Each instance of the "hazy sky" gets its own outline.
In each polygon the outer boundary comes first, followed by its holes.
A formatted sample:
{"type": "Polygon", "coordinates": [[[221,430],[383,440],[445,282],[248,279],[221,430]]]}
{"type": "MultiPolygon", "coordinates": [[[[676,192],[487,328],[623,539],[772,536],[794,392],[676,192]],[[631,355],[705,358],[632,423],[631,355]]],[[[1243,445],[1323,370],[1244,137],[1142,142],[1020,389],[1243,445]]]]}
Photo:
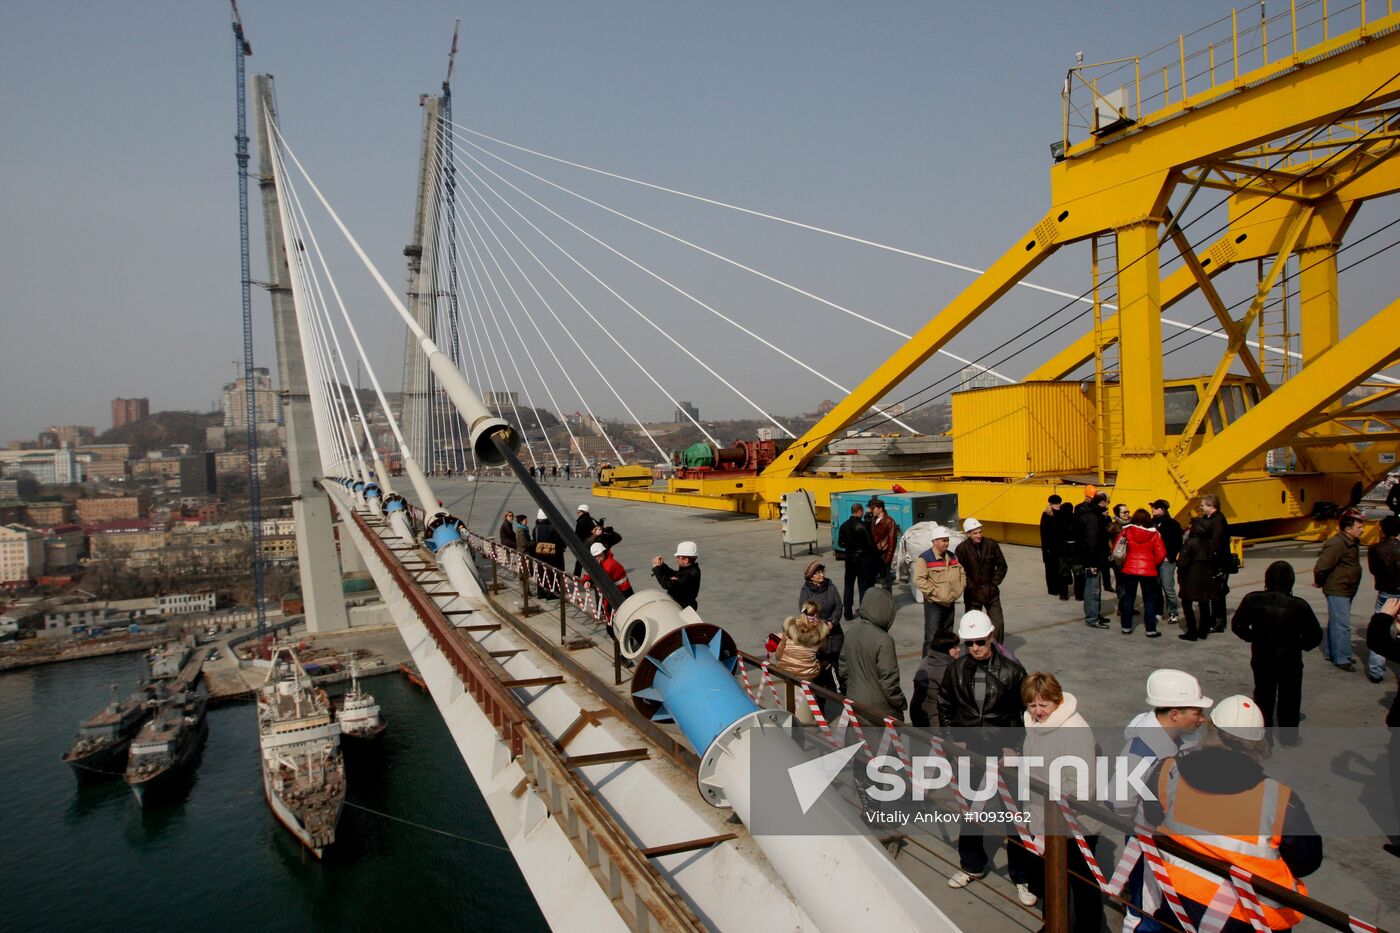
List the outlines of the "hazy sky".
{"type": "MultiPolygon", "coordinates": [[[[274,73],[284,135],[393,284],[403,285],[422,120],[417,98],[441,85],[454,18],[464,19],[453,100],[462,125],[570,159],[979,267],[992,262],[1048,206],[1048,143],[1060,135],[1060,81],[1078,49],[1091,61],[1142,53],[1229,12],[1221,3],[1120,2],[1036,4],[753,2],[243,2],[242,13],[255,53],[248,70],[274,73]]],[[[0,14],[0,441],[31,435],[48,423],[108,425],[111,396],[149,396],[153,409],[210,407],[241,356],[235,185],[232,39],[227,5],[216,0],[136,3],[5,0],[0,14]]],[[[879,253],[531,160],[528,169],[910,333],[970,281],[968,274],[879,253]]],[[[845,385],[853,386],[900,344],[899,339],[646,234],[495,165],[534,196],[845,385]]],[[[621,263],[511,194],[526,214],[665,329],[771,412],[799,412],[841,394],[621,263]]],[[[659,337],[496,203],[532,247],[677,398],[696,401],[705,417],[751,416],[752,409],[659,337]]],[[[672,405],[520,253],[516,253],[573,333],[644,418],[668,417],[672,405]]],[[[335,270],[387,385],[400,382],[403,330],[362,271],[342,259],[335,270]]],[[[1060,302],[1022,291],[962,335],[952,348],[973,357],[1060,302]]],[[[1344,331],[1395,290],[1379,261],[1343,279],[1344,331]]],[[[599,414],[623,414],[571,345],[559,343],[559,355],[599,414]]],[[[1083,253],[1044,265],[1034,280],[1078,292],[1088,285],[1083,253]]],[[[537,345],[506,336],[537,403],[549,406],[527,363],[531,351],[545,371],[558,368],[537,345]]],[[[273,366],[266,295],[254,293],[259,365],[273,366]]],[[[1073,335],[1068,329],[1004,367],[1018,376],[1073,335]]],[[[1189,352],[1170,357],[1169,372],[1203,369],[1205,357],[1189,352]]],[[[1395,217],[1383,204],[1363,211],[1361,233],[1395,217]]],[[[254,278],[265,263],[254,189],[254,278]]],[[[931,382],[955,366],[931,361],[910,386],[931,382]]],[[[580,407],[560,378],[548,377],[564,410],[580,407]]],[[[337,239],[329,223],[315,220],[323,245],[337,239]]],[[[1175,314],[1194,321],[1205,315],[1194,305],[1175,314]]]]}

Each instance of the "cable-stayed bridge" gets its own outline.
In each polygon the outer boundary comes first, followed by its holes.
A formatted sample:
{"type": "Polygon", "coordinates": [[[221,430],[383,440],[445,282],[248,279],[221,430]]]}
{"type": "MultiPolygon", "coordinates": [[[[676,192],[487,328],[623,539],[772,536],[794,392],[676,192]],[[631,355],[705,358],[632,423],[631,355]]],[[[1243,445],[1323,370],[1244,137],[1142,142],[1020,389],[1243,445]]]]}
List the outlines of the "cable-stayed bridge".
{"type": "MultiPolygon", "coordinates": [[[[804,685],[755,700],[729,676],[746,662],[720,629],[651,590],[624,597],[545,495],[537,499],[594,585],[476,537],[438,504],[436,476],[508,469],[530,488],[526,467],[594,460],[567,419],[563,450],[539,413],[581,410],[619,463],[627,459],[600,412],[620,409],[659,459],[672,456],[640,412],[664,397],[715,449],[726,447],[671,389],[674,367],[697,366],[787,441],[758,471],[708,470],[658,489],[606,490],[606,494],[772,516],[783,493],[803,487],[818,494],[876,486],[947,490],[1009,541],[1023,536],[1047,495],[1101,482],[1132,502],[1164,495],[1183,511],[1205,491],[1219,492],[1236,523],[1308,533],[1351,499],[1393,465],[1400,427],[1386,403],[1400,384],[1384,371],[1400,354],[1400,301],[1363,312],[1363,322],[1342,337],[1338,277],[1387,253],[1393,223],[1351,243],[1345,236],[1362,204],[1395,193],[1400,14],[1384,13],[1353,29],[1311,36],[1294,24],[1292,53],[1253,68],[1201,69],[1166,76],[1162,95],[1105,95],[1086,65],[1067,79],[1065,137],[1051,175],[1051,208],[986,271],[613,173],[490,137],[452,119],[450,93],[426,99],[409,284],[402,297],[358,243],[278,125],[268,76],[253,79],[263,201],[308,626],[336,628],[340,558],[369,568],[515,855],[552,922],[638,928],[712,926],[954,928],[923,886],[886,858],[868,834],[799,840],[747,835],[717,804],[748,822],[752,803],[741,774],[748,734],[783,729],[804,685]],[[524,165],[523,155],[849,244],[958,268],[978,278],[914,334],[900,332],[872,314],[585,195],[524,165]],[[783,340],[602,236],[525,188],[525,179],[900,342],[886,363],[857,383],[804,362],[801,338],[783,340]],[[968,369],[991,384],[953,397],[953,467],[897,474],[815,475],[803,468],[848,431],[911,432],[911,414],[947,399],[968,369]],[[401,406],[392,406],[315,233],[317,227],[343,235],[406,328],[401,406]],[[497,574],[560,593],[561,620],[571,607],[616,630],[614,681],[571,658],[493,598],[497,574]],[[582,255],[582,241],[634,269],[727,335],[723,353],[704,352],[582,255]],[[787,424],[748,389],[759,352],[842,398],[813,426],[787,424]],[[1017,287],[1054,299],[1041,319],[1009,325],[999,346],[974,355],[949,346],[963,329],[1017,287]],[[719,665],[731,688],[725,724],[688,717],[684,678],[719,665]],[[1089,255],[1088,285],[1076,293],[1026,279],[1055,252],[1074,245],[1089,255]],[[349,373],[355,356],[367,371],[392,441],[383,452],[349,373]],[[1167,379],[1163,359],[1214,343],[1222,351],[1211,373],[1167,379]],[[1201,321],[1163,313],[1193,293],[1209,307],[1201,321]],[[671,347],[664,359],[634,353],[633,328],[671,347]],[[1223,294],[1229,269],[1254,273],[1233,304],[1223,294]],[[630,366],[648,395],[628,398],[615,375],[630,366]],[[1073,343],[1045,345],[1070,322],[1086,322],[1073,343]],[[625,311],[628,328],[606,325],[597,302],[625,311]],[[620,691],[623,659],[637,664],[630,698],[620,691]],[[946,374],[927,382],[929,360],[949,361],[946,374]],[[1264,463],[1269,451],[1284,451],[1282,470],[1264,463]],[[663,827],[672,841],[649,844],[663,827]]],[[[1303,897],[1298,909],[1336,926],[1338,914],[1303,897]]],[[[877,719],[847,705],[840,721],[881,730],[877,719]]]]}

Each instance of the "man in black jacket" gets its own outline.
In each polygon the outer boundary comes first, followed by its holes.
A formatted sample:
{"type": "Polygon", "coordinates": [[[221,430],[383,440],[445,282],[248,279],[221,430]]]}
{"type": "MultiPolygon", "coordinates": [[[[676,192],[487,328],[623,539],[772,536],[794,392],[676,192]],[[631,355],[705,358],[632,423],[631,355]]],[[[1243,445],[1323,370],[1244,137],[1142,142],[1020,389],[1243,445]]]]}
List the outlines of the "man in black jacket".
{"type": "Polygon", "coordinates": [[[1311,607],[1304,599],[1291,595],[1296,573],[1286,561],[1275,561],[1265,571],[1265,591],[1246,594],[1236,612],[1231,625],[1233,633],[1252,645],[1251,666],[1254,677],[1253,697],[1263,716],[1266,726],[1291,729],[1299,726],[1303,670],[1302,654],[1319,646],[1322,638],[1321,627],[1311,607]]]}
{"type": "Polygon", "coordinates": [[[873,546],[868,525],[864,522],[864,506],[858,503],[852,505],[850,517],[839,526],[837,542],[842,551],[844,563],[843,580],[843,602],[844,620],[849,621],[854,618],[854,598],[857,587],[862,601],[873,577],[867,572],[873,550],[873,546]]]}
{"type": "Polygon", "coordinates": [[[1227,619],[1225,601],[1229,591],[1228,578],[1232,565],[1229,524],[1223,513],[1219,511],[1219,501],[1217,496],[1209,494],[1201,497],[1201,511],[1210,533],[1211,549],[1215,566],[1215,589],[1211,604],[1215,617],[1211,631],[1218,633],[1225,631],[1227,619]]]}
{"type": "MultiPolygon", "coordinates": [[[[1397,624],[1397,619],[1400,615],[1400,598],[1392,598],[1387,600],[1372,617],[1367,630],[1367,648],[1390,661],[1400,662],[1400,628],[1397,624]]],[[[1385,723],[1389,728],[1389,739],[1388,754],[1390,787],[1395,811],[1400,814],[1400,695],[1397,695],[1390,708],[1385,723]]],[[[1400,837],[1394,837],[1392,842],[1384,845],[1384,849],[1392,855],[1400,857],[1400,837]]]]}
{"type": "MultiPolygon", "coordinates": [[[[1109,558],[1108,530],[1109,522],[1106,513],[1107,494],[1094,489],[1075,511],[1075,527],[1079,551],[1079,560],[1085,575],[1083,603],[1085,624],[1096,628],[1108,628],[1108,618],[1101,613],[1101,598],[1103,581],[1109,558]]],[[[1087,494],[1094,487],[1086,487],[1087,494]]]]}
{"type": "Polygon", "coordinates": [[[1039,519],[1040,544],[1047,591],[1049,595],[1057,595],[1062,600],[1068,600],[1069,578],[1065,572],[1063,551],[1064,545],[1064,533],[1059,511],[1062,501],[1060,495],[1050,495],[1039,519]]]}
{"type": "Polygon", "coordinates": [[[698,595],[701,579],[701,573],[698,563],[698,549],[694,541],[683,541],[678,544],[675,556],[678,566],[674,570],[666,564],[660,556],[653,557],[652,564],[654,577],[671,598],[682,607],[698,608],[698,595]]]}
{"type": "MultiPolygon", "coordinates": [[[[1392,515],[1384,518],[1379,522],[1382,540],[1368,549],[1368,568],[1373,578],[1377,596],[1374,611],[1379,612],[1387,599],[1400,598],[1400,516],[1392,515]]],[[[1383,657],[1372,650],[1368,656],[1368,675],[1373,683],[1381,683],[1385,674],[1385,662],[1383,657]]],[[[1400,490],[1400,482],[1394,487],[1400,490]]]]}
{"type": "MultiPolygon", "coordinates": [[[[962,653],[948,667],[939,686],[937,705],[939,719],[943,727],[964,730],[953,737],[967,743],[973,752],[996,756],[1007,743],[1004,735],[995,735],[990,727],[1000,727],[995,733],[1012,728],[1023,729],[1024,702],[1020,693],[1025,671],[1021,665],[999,651],[992,637],[992,623],[987,614],[979,610],[969,610],[959,620],[958,636],[962,639],[962,653]],[[987,737],[980,739],[977,730],[987,729],[987,737]]],[[[967,826],[958,836],[960,870],[949,879],[948,887],[962,888],[987,875],[989,860],[981,835],[969,832],[967,826]]],[[[1008,870],[1012,881],[1019,888],[1029,882],[1029,867],[1018,845],[1008,847],[1008,870]]],[[[973,779],[974,786],[982,780],[980,775],[973,779]]]]}
{"type": "MultiPolygon", "coordinates": [[[[555,568],[562,575],[565,564],[565,545],[562,538],[554,528],[541,508],[537,513],[537,519],[533,534],[533,554],[538,560],[555,568]]],[[[545,599],[558,598],[559,589],[551,578],[547,576],[542,578],[539,593],[540,598],[545,599]]]]}
{"type": "Polygon", "coordinates": [[[1166,558],[1158,568],[1158,576],[1163,595],[1163,607],[1167,614],[1168,624],[1176,624],[1179,620],[1179,608],[1176,592],[1176,577],[1177,559],[1183,543],[1184,536],[1182,527],[1171,514],[1169,503],[1162,498],[1151,503],[1153,524],[1161,536],[1166,552],[1166,558]]]}
{"type": "Polygon", "coordinates": [[[994,628],[994,639],[1004,642],[1004,616],[1000,601],[1000,585],[1008,573],[1008,566],[999,544],[984,534],[980,520],[970,516],[964,523],[963,529],[967,537],[956,549],[957,560],[964,568],[967,582],[964,594],[964,611],[976,609],[984,610],[992,621],[994,628]]]}
{"type": "MultiPolygon", "coordinates": [[[[591,515],[590,506],[586,503],[578,505],[575,532],[585,548],[591,547],[593,534],[598,525],[591,515]]],[[[582,571],[581,562],[576,559],[575,567],[573,572],[574,576],[579,576],[582,571]]]]}

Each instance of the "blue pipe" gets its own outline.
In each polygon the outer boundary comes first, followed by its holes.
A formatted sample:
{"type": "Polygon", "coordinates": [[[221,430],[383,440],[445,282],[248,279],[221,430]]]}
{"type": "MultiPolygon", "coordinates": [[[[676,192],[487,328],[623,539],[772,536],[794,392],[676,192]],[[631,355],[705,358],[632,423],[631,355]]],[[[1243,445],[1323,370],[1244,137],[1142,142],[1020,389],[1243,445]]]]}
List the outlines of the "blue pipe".
{"type": "Polygon", "coordinates": [[[381,497],[381,490],[377,484],[372,482],[365,485],[364,490],[364,495],[367,500],[381,497]]]}
{"type": "Polygon", "coordinates": [[[732,724],[760,709],[735,681],[732,670],[737,658],[730,658],[728,664],[720,660],[721,634],[717,632],[707,645],[693,645],[682,628],[680,646],[660,660],[649,654],[645,660],[655,665],[656,673],[651,686],[636,692],[635,696],[659,702],[663,705],[651,718],[658,721],[674,720],[696,752],[702,755],[717,736],[732,724]]]}
{"type": "Polygon", "coordinates": [[[462,537],[460,531],[461,521],[451,516],[445,516],[441,521],[434,525],[430,525],[429,534],[424,543],[431,552],[436,553],[449,544],[461,541],[462,537]]]}

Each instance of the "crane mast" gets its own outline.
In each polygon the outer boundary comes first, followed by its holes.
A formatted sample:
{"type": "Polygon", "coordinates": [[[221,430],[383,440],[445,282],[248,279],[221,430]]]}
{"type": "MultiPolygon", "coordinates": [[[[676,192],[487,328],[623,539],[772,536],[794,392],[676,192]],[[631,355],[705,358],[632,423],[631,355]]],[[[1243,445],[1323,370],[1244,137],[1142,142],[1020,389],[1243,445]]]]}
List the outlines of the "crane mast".
{"type": "Polygon", "coordinates": [[[245,58],[252,55],[251,45],[245,37],[236,0],[231,0],[236,74],[236,146],[240,239],[243,352],[243,371],[245,383],[245,405],[251,558],[258,637],[265,635],[266,619],[261,541],[262,522],[258,465],[258,427],[257,396],[254,386],[254,355],[252,321],[247,172],[249,157],[246,121],[245,58]]]}

